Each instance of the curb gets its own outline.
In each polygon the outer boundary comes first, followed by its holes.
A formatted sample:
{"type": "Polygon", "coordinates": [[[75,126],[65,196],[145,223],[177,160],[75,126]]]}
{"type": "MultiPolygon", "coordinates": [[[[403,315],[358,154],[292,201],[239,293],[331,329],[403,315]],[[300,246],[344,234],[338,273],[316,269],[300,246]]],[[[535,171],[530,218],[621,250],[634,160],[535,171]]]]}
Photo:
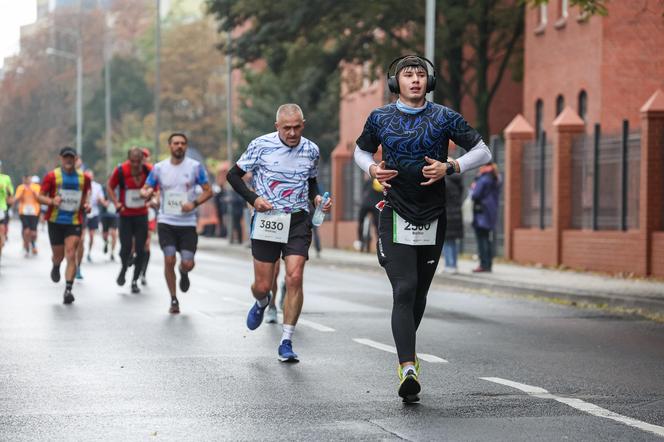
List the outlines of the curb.
{"type": "MultiPolygon", "coordinates": [[[[590,306],[624,310],[647,317],[664,318],[664,299],[656,298],[649,296],[637,297],[612,294],[603,294],[593,291],[580,289],[575,290],[559,287],[546,287],[529,284],[521,284],[513,281],[491,280],[464,274],[437,274],[434,278],[434,283],[445,284],[446,286],[480,291],[484,290],[523,297],[539,297],[559,301],[574,306],[590,306]]],[[[378,263],[372,264],[358,260],[348,261],[341,261],[337,259],[324,258],[320,259],[310,258],[308,265],[319,266],[332,266],[345,269],[382,272],[378,263]]],[[[214,252],[221,252],[231,254],[235,256],[250,257],[250,249],[245,247],[203,244],[199,244],[199,249],[214,252]]]]}

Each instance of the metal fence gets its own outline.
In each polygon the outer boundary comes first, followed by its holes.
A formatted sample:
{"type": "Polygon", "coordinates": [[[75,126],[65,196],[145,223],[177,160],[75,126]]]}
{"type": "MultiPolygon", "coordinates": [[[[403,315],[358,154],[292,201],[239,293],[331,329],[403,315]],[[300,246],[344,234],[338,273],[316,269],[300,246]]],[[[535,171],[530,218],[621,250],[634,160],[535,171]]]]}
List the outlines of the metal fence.
{"type": "Polygon", "coordinates": [[[527,228],[538,228],[543,229],[551,226],[552,218],[552,145],[547,142],[546,133],[543,132],[538,140],[524,145],[522,160],[522,180],[521,187],[522,205],[521,210],[522,214],[521,225],[527,228]]]}
{"type": "Polygon", "coordinates": [[[357,219],[361,203],[363,179],[363,172],[352,159],[342,166],[343,193],[343,205],[341,215],[341,220],[348,221],[357,219]]]}
{"type": "Polygon", "coordinates": [[[602,136],[600,126],[596,124],[593,135],[582,135],[573,140],[572,153],[572,227],[576,229],[609,230],[624,230],[639,228],[640,156],[640,133],[630,133],[626,120],[621,135],[602,136]]]}

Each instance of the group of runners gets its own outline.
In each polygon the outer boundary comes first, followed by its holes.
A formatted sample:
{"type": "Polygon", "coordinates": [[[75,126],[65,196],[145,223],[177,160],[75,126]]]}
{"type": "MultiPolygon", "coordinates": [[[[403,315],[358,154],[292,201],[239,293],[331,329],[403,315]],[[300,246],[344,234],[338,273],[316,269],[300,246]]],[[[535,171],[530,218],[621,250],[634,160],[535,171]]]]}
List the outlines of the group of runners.
{"type": "MultiPolygon", "coordinates": [[[[435,88],[436,75],[434,66],[423,57],[411,55],[395,59],[387,70],[387,84],[398,100],[371,112],[357,140],[354,155],[356,164],[384,187],[383,199],[377,206],[380,211],[376,254],[392,286],[393,303],[391,325],[398,356],[398,395],[406,402],[419,401],[421,366],[416,351],[416,333],[424,314],[427,296],[441,253],[446,229],[444,176],[468,171],[490,162],[491,153],[479,134],[456,111],[426,100],[425,94],[435,88]],[[450,140],[467,152],[456,160],[448,158],[448,144],[450,140]],[[382,145],[382,161],[373,159],[382,145]]],[[[140,149],[130,149],[127,160],[114,170],[106,186],[108,201],[91,190],[91,178],[75,167],[77,156],[73,148],[65,147],[60,152],[61,166],[44,176],[37,202],[49,206],[46,215],[53,254],[52,280],[60,281],[60,265],[66,258],[64,303],[74,302],[72,288],[77,266],[76,252],[81,240],[81,226],[93,200],[115,208],[119,216],[121,270],[116,279],[117,285],[124,285],[127,271],[133,260],[132,292],[139,292],[137,281],[149,257],[148,210],[157,209],[157,230],[164,257],[164,273],[170,296],[170,313],[180,313],[177,291],[188,292],[197,246],[195,209],[213,195],[203,164],[186,156],[188,140],[184,133],[174,133],[167,139],[171,157],[151,166],[140,149]],[[175,270],[177,252],[181,255],[178,267],[179,281],[175,270]]],[[[264,322],[276,322],[276,279],[282,258],[285,271],[285,296],[283,302],[283,330],[276,351],[281,362],[296,362],[299,358],[293,348],[293,337],[303,305],[303,274],[312,238],[311,210],[322,204],[324,213],[332,208],[332,199],[323,201],[317,182],[319,147],[304,136],[305,118],[298,104],[283,104],[276,111],[275,131],[254,139],[228,174],[228,182],[254,209],[251,225],[251,243],[254,277],[250,290],[255,301],[247,314],[246,326],[253,331],[264,322]],[[242,177],[251,172],[251,189],[242,177]]],[[[0,175],[0,211],[2,207],[2,179],[0,175]]]]}

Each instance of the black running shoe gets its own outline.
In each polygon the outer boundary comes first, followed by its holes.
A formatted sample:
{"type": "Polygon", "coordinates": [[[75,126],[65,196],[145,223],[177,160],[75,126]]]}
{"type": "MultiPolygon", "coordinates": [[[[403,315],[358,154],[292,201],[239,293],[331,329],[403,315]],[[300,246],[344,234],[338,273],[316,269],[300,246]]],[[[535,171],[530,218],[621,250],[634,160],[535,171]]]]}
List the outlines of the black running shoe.
{"type": "Polygon", "coordinates": [[[69,304],[73,303],[75,299],[71,291],[72,290],[65,290],[63,299],[63,303],[65,304],[69,304]]]}
{"type": "Polygon", "coordinates": [[[182,292],[186,292],[189,290],[190,286],[190,281],[188,276],[188,272],[184,272],[180,269],[180,274],[181,278],[180,279],[179,286],[182,292]]]}
{"type": "Polygon", "coordinates": [[[176,299],[172,299],[169,311],[169,313],[173,314],[177,314],[180,313],[179,304],[178,300],[176,299]]]}
{"type": "Polygon", "coordinates": [[[52,268],[50,275],[52,281],[56,283],[60,281],[61,276],[60,275],[60,267],[54,265],[52,268]]]}
{"type": "Polygon", "coordinates": [[[133,294],[137,294],[140,293],[141,290],[140,289],[138,286],[137,281],[132,281],[131,287],[131,291],[133,294]]]}
{"type": "Polygon", "coordinates": [[[147,281],[145,275],[142,275],[141,278],[141,285],[145,286],[147,285],[147,281]]]}
{"type": "Polygon", "coordinates": [[[104,242],[103,254],[104,253],[105,255],[108,251],[108,242],[104,242]]]}
{"type": "Polygon", "coordinates": [[[401,372],[403,368],[399,367],[400,383],[398,394],[403,400],[403,402],[410,403],[417,402],[421,399],[418,396],[421,390],[421,386],[418,379],[418,375],[416,371],[410,368],[406,373],[401,372]]]}
{"type": "Polygon", "coordinates": [[[122,269],[117,278],[116,281],[119,286],[123,286],[125,284],[126,280],[125,276],[126,270],[127,269],[122,269]]]}

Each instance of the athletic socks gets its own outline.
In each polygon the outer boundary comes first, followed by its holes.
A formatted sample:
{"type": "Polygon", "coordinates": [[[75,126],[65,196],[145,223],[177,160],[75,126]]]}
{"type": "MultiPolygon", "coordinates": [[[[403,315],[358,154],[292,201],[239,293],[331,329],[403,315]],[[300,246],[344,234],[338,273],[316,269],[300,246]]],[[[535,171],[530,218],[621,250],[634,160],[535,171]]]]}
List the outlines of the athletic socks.
{"type": "Polygon", "coordinates": [[[402,372],[404,376],[408,373],[409,370],[412,370],[414,374],[415,372],[417,375],[417,371],[414,365],[409,365],[411,364],[402,367],[402,372]]]}
{"type": "Polygon", "coordinates": [[[262,299],[258,300],[256,300],[256,302],[260,308],[263,308],[267,306],[269,302],[269,297],[267,293],[262,299]]]}
{"type": "Polygon", "coordinates": [[[67,291],[71,291],[72,290],[74,281],[73,280],[71,281],[66,281],[66,289],[67,291]]]}
{"type": "Polygon", "coordinates": [[[281,341],[282,344],[285,340],[292,340],[292,336],[294,332],[295,328],[295,326],[294,325],[290,325],[284,324],[283,327],[283,331],[281,341]]]}

